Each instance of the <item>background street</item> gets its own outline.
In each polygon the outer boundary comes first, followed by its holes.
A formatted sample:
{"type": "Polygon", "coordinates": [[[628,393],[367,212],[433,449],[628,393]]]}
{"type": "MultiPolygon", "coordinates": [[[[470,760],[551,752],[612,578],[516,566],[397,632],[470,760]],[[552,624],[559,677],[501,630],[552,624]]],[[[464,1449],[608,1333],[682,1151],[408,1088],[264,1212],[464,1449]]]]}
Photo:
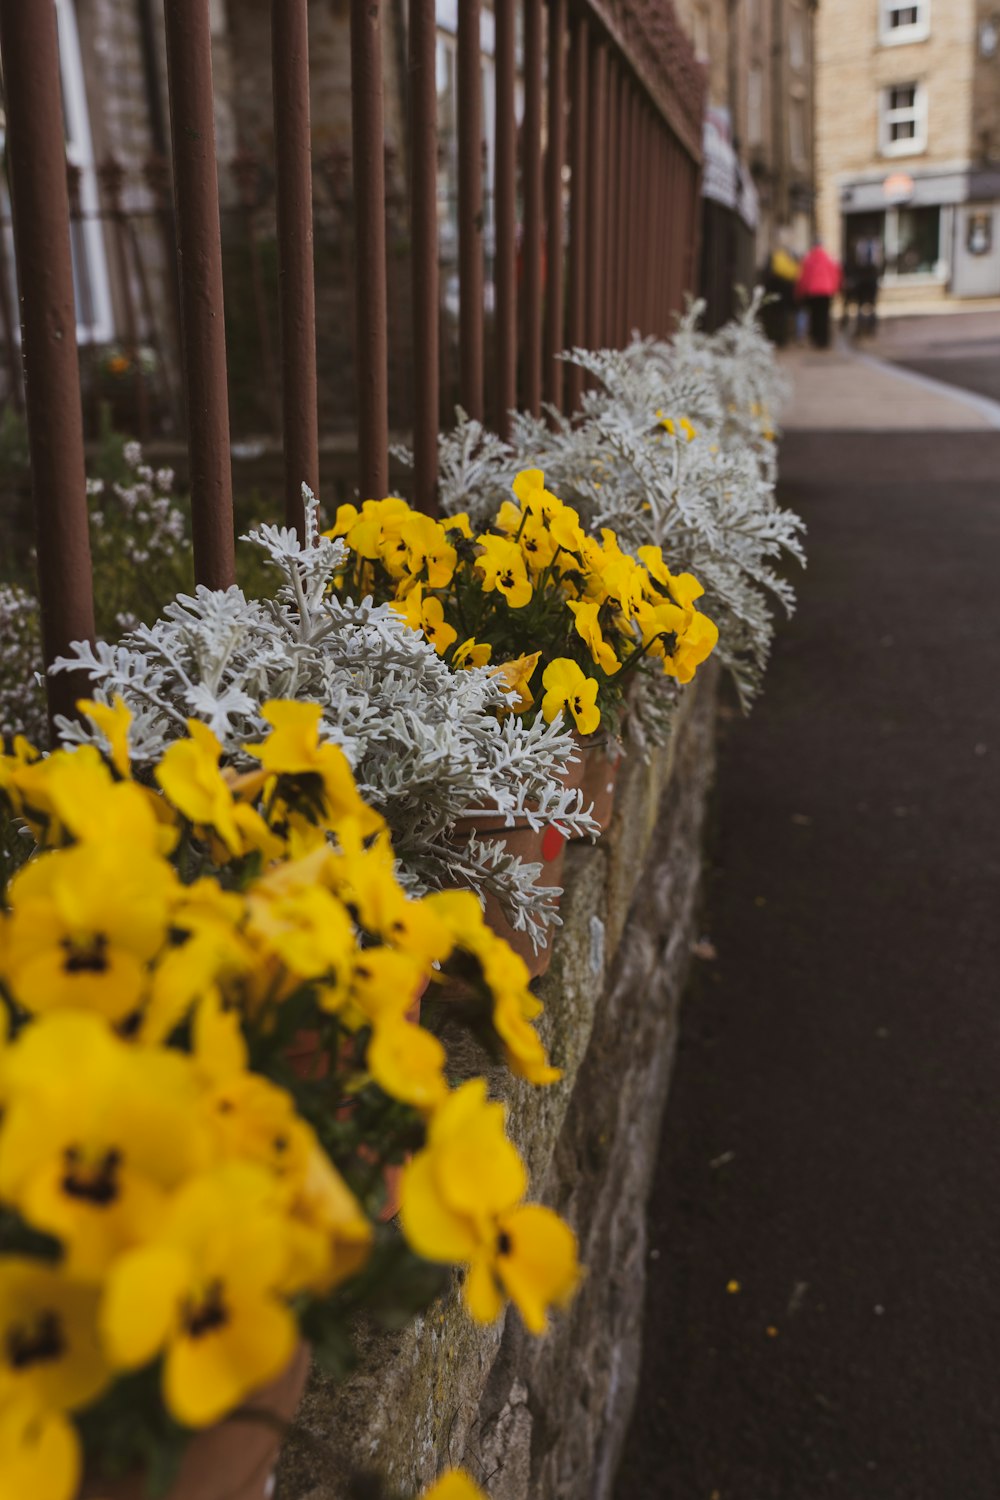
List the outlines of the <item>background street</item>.
{"type": "MultiPolygon", "coordinates": [[[[838,353],[794,355],[796,429],[783,440],[781,496],[807,518],[810,561],[794,622],[781,632],[760,710],[745,721],[725,708],[704,932],[687,1000],[649,1226],[646,1348],[637,1406],[616,1495],[626,1500],[995,1500],[1000,1491],[1000,1281],[997,1277],[1000,1029],[996,977],[1000,961],[1000,635],[997,603],[1000,550],[1000,436],[978,412],[940,404],[893,376],[838,353]],[[831,426],[831,403],[859,415],[856,428],[831,426]],[[858,431],[878,408],[888,430],[858,431]]],[[[957,369],[975,391],[998,386],[988,367],[1000,325],[963,340],[959,317],[925,319],[923,333],[900,325],[869,348],[935,375],[957,369]]]]}

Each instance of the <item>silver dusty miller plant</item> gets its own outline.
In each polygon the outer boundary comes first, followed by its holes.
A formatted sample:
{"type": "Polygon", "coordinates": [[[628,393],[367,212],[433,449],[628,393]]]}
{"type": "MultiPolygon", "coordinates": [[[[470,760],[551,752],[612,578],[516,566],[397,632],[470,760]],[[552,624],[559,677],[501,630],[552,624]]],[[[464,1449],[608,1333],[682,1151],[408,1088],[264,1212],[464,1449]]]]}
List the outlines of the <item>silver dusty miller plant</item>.
{"type": "MultiPolygon", "coordinates": [[[[284,579],[274,600],[249,600],[238,587],[178,596],[152,626],[138,626],[117,645],[78,643],[53,669],[86,671],[100,700],[121,696],[135,715],[128,741],[137,768],[153,764],[170,741],[184,734],[189,716],[209,724],[234,766],[251,766],[240,746],[269,732],[260,706],[273,697],[320,703],[326,735],[344,749],[365,799],[386,816],[403,880],[416,890],[459,884],[498,897],[513,925],[538,942],[556,917],[552,906],[558,889],[535,885],[541,866],[512,857],[496,839],[456,838],[456,822],[479,811],[540,828],[555,820],[570,835],[597,832],[579,791],[566,789],[563,776],[574,757],[574,739],[561,722],[525,724],[506,709],[509,694],[486,667],[455,672],[388,606],[340,601],[328,594],[329,583],[348,555],[344,544],[318,534],[316,500],[307,492],[306,540],[285,528],[265,526],[243,538],[261,549],[284,579]]],[[[64,743],[101,739],[87,726],[60,719],[58,727],[64,743]]]]}
{"type": "MultiPolygon", "coordinates": [[[[588,371],[596,384],[584,394],[582,412],[571,422],[552,410],[544,421],[518,414],[506,445],[461,414],[457,428],[440,439],[441,502],[444,512],[468,511],[473,525],[486,525],[509,494],[514,475],[526,466],[544,469],[547,486],[578,510],[589,529],[613,528],[623,546],[661,545],[673,571],[692,571],[706,587],[701,607],[720,626],[718,657],[731,674],[743,705],[748,706],[760,688],[773,637],[775,606],[792,612],[795,591],[778,569],[783,557],[804,563],[801,518],[777,505],[774,494],[776,417],[784,398],[784,381],[756,320],[760,298],[755,296],[736,320],[710,336],[697,329],[702,304],[691,304],[671,342],[637,340],[624,350],[572,351],[565,357],[588,371]],[[693,426],[692,436],[680,425],[683,417],[693,426]]],[[[643,682],[644,703],[638,704],[638,728],[653,729],[674,688],[643,682]]]]}

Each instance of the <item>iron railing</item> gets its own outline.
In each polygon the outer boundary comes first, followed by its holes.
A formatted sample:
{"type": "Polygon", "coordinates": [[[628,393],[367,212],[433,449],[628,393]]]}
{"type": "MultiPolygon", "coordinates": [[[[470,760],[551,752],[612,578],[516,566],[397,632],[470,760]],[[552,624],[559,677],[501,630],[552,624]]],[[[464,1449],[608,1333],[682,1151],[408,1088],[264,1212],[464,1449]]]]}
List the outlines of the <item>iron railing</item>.
{"type": "MultiPolygon", "coordinates": [[[[493,339],[486,340],[481,0],[460,0],[458,11],[458,396],[465,410],[505,433],[513,407],[540,413],[543,399],[568,412],[580,404],[584,376],[557,357],[565,346],[621,344],[632,333],[665,334],[696,266],[703,76],[666,0],[495,0],[496,146],[493,193],[493,339]],[[523,6],[523,122],[517,132],[515,28],[517,6],[523,6]]],[[[45,652],[48,661],[94,631],[71,247],[72,221],[62,134],[56,17],[52,0],[0,0],[0,39],[7,106],[7,137],[45,652]]],[[[172,126],[173,215],[196,577],[210,586],[226,586],[234,578],[234,530],[219,174],[215,144],[209,0],[165,0],[165,29],[172,126]]],[[[278,280],[281,372],[286,521],[301,526],[303,481],[319,491],[317,344],[307,0],[271,0],[278,280]]],[[[358,488],[362,496],[381,496],[388,488],[390,335],[383,110],[383,34],[397,10],[381,0],[350,0],[358,488]]],[[[406,8],[412,425],[417,504],[434,510],[442,360],[440,291],[435,2],[410,0],[406,8]]],[[[119,184],[107,184],[124,284],[130,281],[119,184]]],[[[78,686],[66,675],[49,683],[51,710],[70,711],[78,686]]],[[[263,339],[267,337],[258,266],[252,282],[263,339]]],[[[129,341],[140,337],[136,310],[126,307],[129,341]]]]}

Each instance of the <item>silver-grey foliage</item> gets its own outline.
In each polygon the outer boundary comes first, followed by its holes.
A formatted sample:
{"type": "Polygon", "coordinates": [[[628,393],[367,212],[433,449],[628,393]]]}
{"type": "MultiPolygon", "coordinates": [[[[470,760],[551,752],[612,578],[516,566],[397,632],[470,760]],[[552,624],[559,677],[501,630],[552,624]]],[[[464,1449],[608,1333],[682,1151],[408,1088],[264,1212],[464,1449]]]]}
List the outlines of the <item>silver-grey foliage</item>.
{"type": "MultiPolygon", "coordinates": [[[[99,698],[110,701],[119,693],[135,714],[129,741],[134,764],[148,767],[171,741],[185,733],[188,716],[210,725],[234,765],[251,765],[240,746],[269,732],[260,707],[273,698],[318,702],[323,708],[324,734],[343,747],[366,801],[383,813],[390,826],[403,880],[417,890],[459,883],[498,896],[515,926],[537,939],[552,920],[556,889],[535,886],[541,867],[507,856],[494,839],[470,842],[455,833],[458,820],[483,809],[540,828],[555,820],[572,835],[597,831],[578,791],[566,789],[565,774],[574,757],[574,739],[561,721],[526,723],[504,712],[509,694],[486,667],[453,672],[421,635],[409,628],[390,606],[338,600],[327,592],[347,553],[343,543],[318,535],[315,500],[307,494],[307,536],[304,543],[289,529],[266,526],[244,538],[261,548],[284,579],[274,601],[248,600],[238,587],[177,597],[152,626],[139,626],[118,645],[77,643],[53,670],[86,668],[99,698]]],[[[67,744],[100,737],[88,727],[61,719],[58,730],[67,744]]]]}

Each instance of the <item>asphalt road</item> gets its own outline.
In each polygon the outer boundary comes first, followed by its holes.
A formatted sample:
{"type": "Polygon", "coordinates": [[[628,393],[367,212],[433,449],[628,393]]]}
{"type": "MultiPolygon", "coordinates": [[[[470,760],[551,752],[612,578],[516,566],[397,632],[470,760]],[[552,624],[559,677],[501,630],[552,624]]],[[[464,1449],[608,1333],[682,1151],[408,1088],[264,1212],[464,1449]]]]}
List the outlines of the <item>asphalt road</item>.
{"type": "Polygon", "coordinates": [[[1000,433],[794,434],[783,445],[783,496],[807,516],[811,559],[796,619],[781,633],[766,693],[752,717],[724,720],[704,929],[718,956],[695,961],[650,1219],[646,1347],[636,1412],[616,1493],[619,1500],[996,1500],[1000,1493],[1000,899],[1000,433]]]}
{"type": "Polygon", "coordinates": [[[876,340],[862,344],[874,353],[906,368],[1000,402],[1000,313],[958,313],[954,315],[882,321],[876,340]]]}

